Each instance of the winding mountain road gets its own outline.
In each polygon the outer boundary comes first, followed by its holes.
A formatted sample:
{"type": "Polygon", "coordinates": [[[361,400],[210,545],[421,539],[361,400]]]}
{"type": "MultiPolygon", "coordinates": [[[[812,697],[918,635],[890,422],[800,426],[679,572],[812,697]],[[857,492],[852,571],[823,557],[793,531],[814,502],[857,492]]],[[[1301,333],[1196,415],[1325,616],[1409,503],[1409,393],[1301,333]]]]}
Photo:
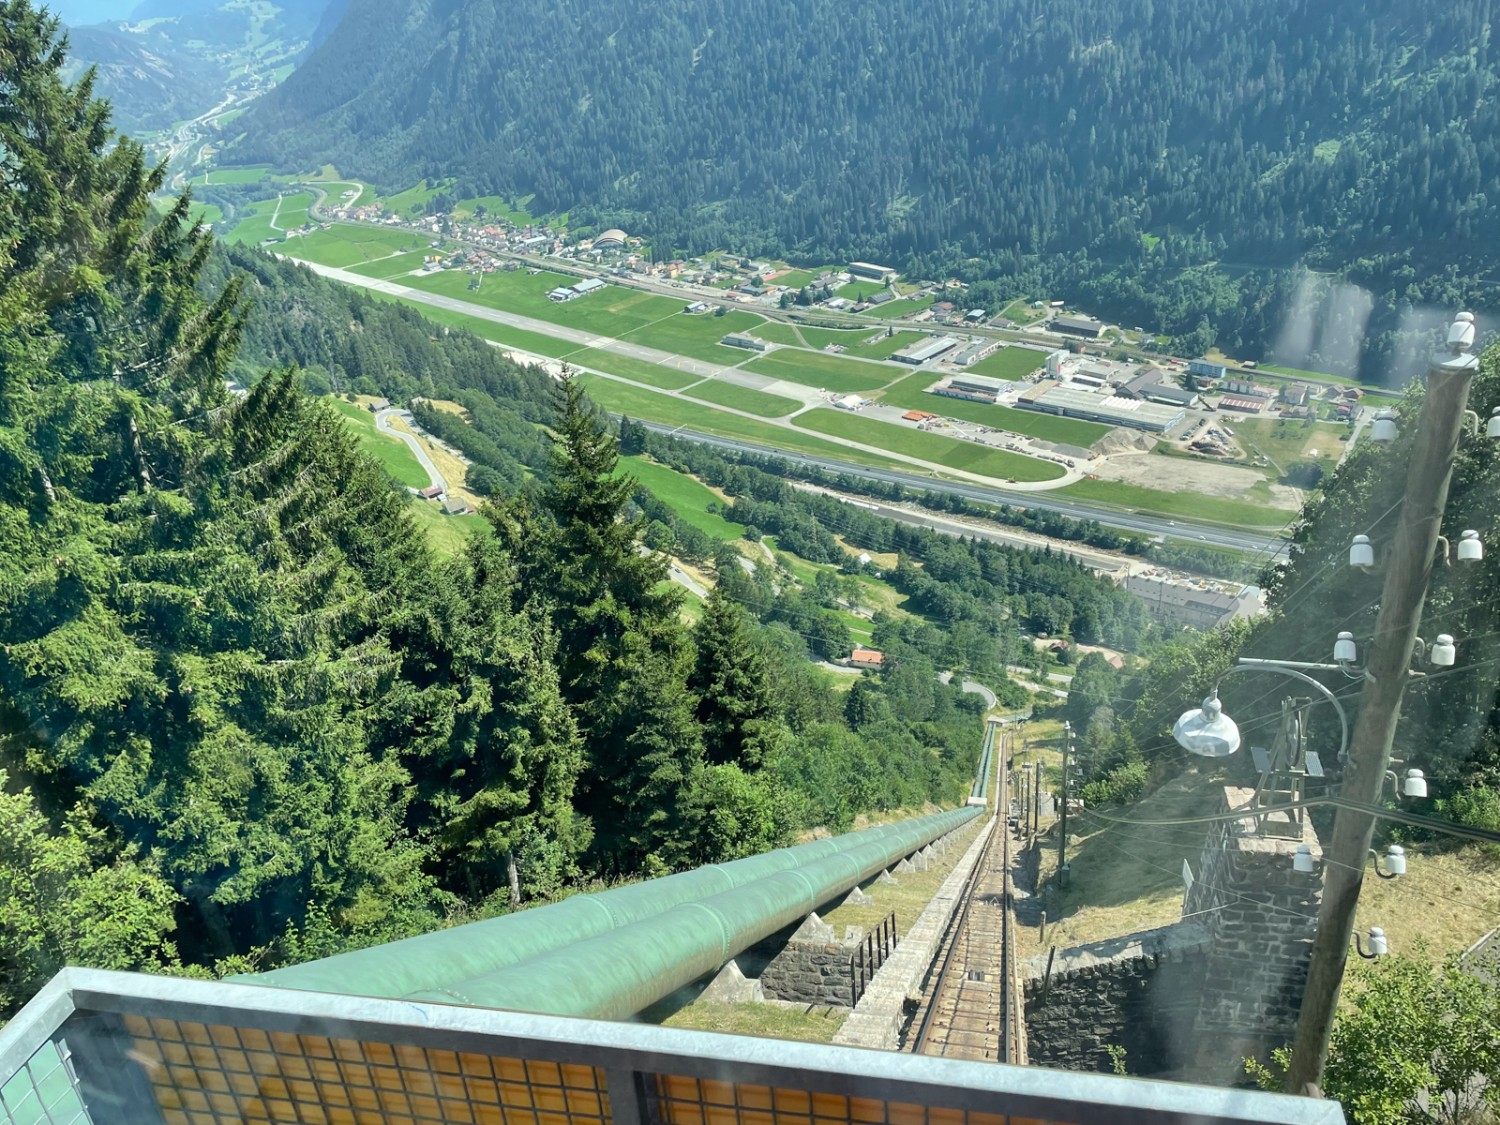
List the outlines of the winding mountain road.
{"type": "Polygon", "coordinates": [[[429,476],[432,485],[441,488],[444,492],[448,492],[448,484],[425,449],[415,436],[407,432],[393,428],[390,424],[391,417],[398,417],[408,421],[410,417],[409,412],[394,408],[377,411],[375,418],[377,431],[402,440],[410,449],[429,476]]]}

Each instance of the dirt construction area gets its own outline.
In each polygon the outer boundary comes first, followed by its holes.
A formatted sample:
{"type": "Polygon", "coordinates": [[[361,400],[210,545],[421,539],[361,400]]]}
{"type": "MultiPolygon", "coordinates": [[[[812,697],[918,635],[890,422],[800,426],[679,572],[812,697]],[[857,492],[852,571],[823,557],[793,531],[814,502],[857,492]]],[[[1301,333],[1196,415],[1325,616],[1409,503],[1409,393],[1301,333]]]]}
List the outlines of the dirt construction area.
{"type": "Polygon", "coordinates": [[[1273,506],[1294,510],[1302,503],[1302,491],[1274,483],[1265,484],[1270,496],[1265,498],[1264,489],[1251,490],[1266,479],[1261,473],[1250,469],[1189,459],[1151,455],[1127,456],[1108,457],[1090,469],[1101,480],[1119,481],[1168,492],[1194,492],[1227,499],[1259,499],[1273,506]]]}

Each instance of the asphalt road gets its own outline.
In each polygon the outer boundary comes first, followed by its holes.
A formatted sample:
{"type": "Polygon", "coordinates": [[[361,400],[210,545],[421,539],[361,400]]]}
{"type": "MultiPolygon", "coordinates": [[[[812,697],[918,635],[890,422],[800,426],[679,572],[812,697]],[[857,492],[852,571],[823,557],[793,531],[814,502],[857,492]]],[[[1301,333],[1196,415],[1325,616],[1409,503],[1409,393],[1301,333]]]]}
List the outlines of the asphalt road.
{"type": "MultiPolygon", "coordinates": [[[[966,693],[981,695],[985,699],[987,708],[994,708],[997,703],[997,698],[991,689],[982,684],[971,680],[965,679],[960,681],[961,690],[966,693]]],[[[939,681],[945,684],[950,683],[953,677],[952,672],[946,671],[938,675],[939,681]]]]}
{"type": "Polygon", "coordinates": [[[381,432],[405,442],[429,476],[432,485],[439,486],[445,493],[448,487],[447,482],[419,441],[411,434],[390,427],[390,418],[394,416],[409,417],[406,411],[389,409],[376,412],[376,428],[381,432]]]}
{"type": "Polygon", "coordinates": [[[939,481],[916,474],[875,468],[792,452],[784,449],[771,449],[736,440],[698,433],[684,428],[641,422],[652,430],[737,452],[770,456],[862,478],[897,484],[916,490],[957,494],[981,502],[1052,511],[1080,519],[1091,519],[1113,528],[1261,554],[1269,558],[1280,557],[1287,548],[1286,540],[1260,533],[1202,526],[1180,527],[1166,518],[1114,509],[1062,498],[1045,491],[1023,492],[948,480],[939,481]]]}

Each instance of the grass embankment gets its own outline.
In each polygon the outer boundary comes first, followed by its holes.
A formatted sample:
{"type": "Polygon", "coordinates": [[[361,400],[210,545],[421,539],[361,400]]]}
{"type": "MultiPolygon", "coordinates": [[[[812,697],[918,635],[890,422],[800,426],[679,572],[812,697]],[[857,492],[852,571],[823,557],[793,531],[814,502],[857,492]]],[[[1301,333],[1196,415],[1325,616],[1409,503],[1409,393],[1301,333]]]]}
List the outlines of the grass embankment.
{"type": "MultiPolygon", "coordinates": [[[[1181,917],[1183,896],[1182,864],[1185,859],[1197,873],[1207,829],[1201,826],[1112,825],[1087,811],[1068,817],[1070,884],[1067,890],[1045,889],[1041,904],[1047,915],[1046,938],[1040,943],[1037,929],[1025,926],[1019,930],[1018,949],[1026,957],[1054,945],[1061,949],[1173,923],[1181,917]]],[[[1108,810],[1110,815],[1145,821],[1189,817],[1217,808],[1223,780],[1218,775],[1191,767],[1136,805],[1108,810]]],[[[1057,872],[1057,825],[1042,840],[1039,886],[1047,888],[1057,872]]],[[[1057,790],[1056,757],[1048,766],[1044,785],[1057,790]]]]}
{"type": "Polygon", "coordinates": [[[1248,501],[1234,500],[1187,492],[1179,493],[1161,491],[1118,481],[1086,480],[1057,489],[1057,494],[1162,515],[1180,516],[1205,522],[1241,527],[1278,528],[1286,526],[1297,515],[1294,511],[1248,501]]]}
{"type": "Polygon", "coordinates": [[[904,936],[925,909],[973,840],[983,821],[983,817],[974,819],[956,838],[957,846],[952,847],[925,871],[896,875],[894,883],[866,882],[861,889],[875,901],[869,905],[840,905],[820,916],[841,935],[846,925],[854,925],[866,929],[876,925],[894,911],[898,936],[904,936]]]}
{"type": "Polygon", "coordinates": [[[722,503],[721,499],[698,480],[641,456],[632,455],[620,458],[621,470],[633,476],[659,500],[671,508],[682,521],[716,539],[730,543],[744,536],[744,528],[708,510],[708,505],[722,503]]]}
{"type": "Polygon", "coordinates": [[[1425,955],[1438,962],[1448,953],[1464,951],[1500,923],[1500,856],[1480,845],[1470,845],[1454,851],[1430,852],[1417,845],[1407,844],[1408,870],[1404,877],[1390,880],[1366,878],[1362,888],[1355,923],[1358,930],[1383,927],[1394,951],[1425,955]]]}
{"type": "Polygon", "coordinates": [[[376,429],[375,416],[365,406],[330,397],[327,401],[341,414],[355,434],[362,450],[372,456],[401,484],[414,488],[425,488],[430,482],[428,474],[405,443],[399,439],[376,429]]]}
{"type": "Polygon", "coordinates": [[[440,554],[451,556],[463,551],[473,536],[491,534],[491,527],[487,520],[477,516],[446,516],[436,502],[413,497],[409,508],[413,517],[426,534],[431,547],[440,554]]]}
{"type": "Polygon", "coordinates": [[[1002,480],[1041,481],[1056,479],[1066,472],[1060,465],[974,442],[966,442],[932,433],[829,409],[817,409],[798,416],[794,421],[795,425],[820,432],[848,438],[941,465],[1002,480]]]}

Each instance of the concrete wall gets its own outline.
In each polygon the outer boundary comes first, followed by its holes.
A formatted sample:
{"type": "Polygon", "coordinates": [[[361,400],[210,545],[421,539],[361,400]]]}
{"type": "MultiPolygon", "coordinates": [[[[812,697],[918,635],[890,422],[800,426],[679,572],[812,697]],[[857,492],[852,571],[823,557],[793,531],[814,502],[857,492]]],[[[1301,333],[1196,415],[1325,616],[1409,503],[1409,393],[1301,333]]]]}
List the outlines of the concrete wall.
{"type": "Polygon", "coordinates": [[[1208,932],[1200,925],[1188,922],[1061,951],[1054,960],[1050,978],[1046,978],[1047,955],[1038,956],[1021,966],[1030,1064],[1091,1072],[1111,1070],[1110,1045],[1124,1049],[1126,1072],[1136,1075],[1174,1074],[1191,1065],[1196,1055],[1195,1024],[1205,975],[1208,932]]]}

